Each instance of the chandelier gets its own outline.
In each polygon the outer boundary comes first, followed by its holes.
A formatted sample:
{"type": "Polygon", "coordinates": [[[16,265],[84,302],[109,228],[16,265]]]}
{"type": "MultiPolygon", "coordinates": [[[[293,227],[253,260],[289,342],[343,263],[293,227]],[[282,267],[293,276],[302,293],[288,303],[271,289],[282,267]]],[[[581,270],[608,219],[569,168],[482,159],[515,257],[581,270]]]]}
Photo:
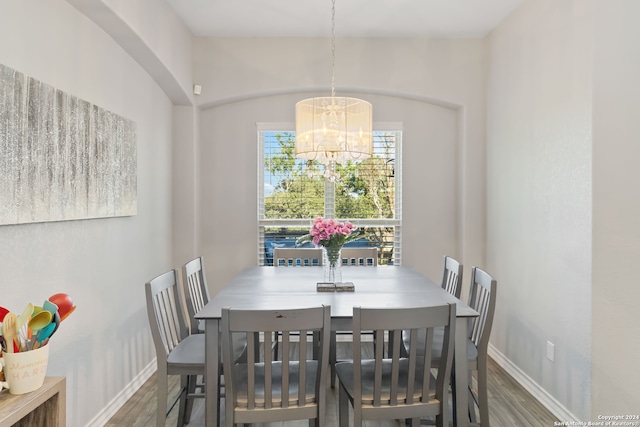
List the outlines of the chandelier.
{"type": "Polygon", "coordinates": [[[310,98],[300,101],[296,104],[296,120],[295,151],[296,157],[320,162],[325,166],[324,177],[331,181],[335,181],[338,177],[335,167],[337,163],[342,164],[350,160],[362,160],[371,156],[373,151],[372,106],[369,102],[355,98],[335,96],[335,0],[332,0],[332,33],[331,37],[332,55],[332,67],[331,96],[310,98]]]}

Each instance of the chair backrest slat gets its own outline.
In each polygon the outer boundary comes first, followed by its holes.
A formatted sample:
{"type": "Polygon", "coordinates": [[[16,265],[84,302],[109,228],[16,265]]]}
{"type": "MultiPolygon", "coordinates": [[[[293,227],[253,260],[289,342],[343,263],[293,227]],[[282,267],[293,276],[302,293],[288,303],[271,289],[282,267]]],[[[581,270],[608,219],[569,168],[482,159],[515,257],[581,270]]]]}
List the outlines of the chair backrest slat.
{"type": "Polygon", "coordinates": [[[376,345],[374,353],[375,363],[374,391],[374,405],[380,405],[381,399],[382,377],[382,364],[384,345],[384,330],[374,330],[374,342],[382,344],[381,345],[376,345]]]}
{"type": "MultiPolygon", "coordinates": [[[[264,390],[265,394],[264,399],[264,405],[265,409],[269,409],[273,407],[273,398],[272,391],[273,387],[272,380],[272,361],[271,357],[266,357],[266,354],[263,360],[264,360],[265,372],[265,385],[264,390]]],[[[264,337],[264,350],[271,348],[271,341],[272,333],[269,331],[265,331],[263,335],[264,337]]],[[[254,395],[254,392],[250,393],[254,395]]]]}
{"type": "MultiPolygon", "coordinates": [[[[415,381],[410,381],[407,388],[407,397],[408,403],[414,403],[413,397],[415,393],[415,381]]],[[[415,347],[417,346],[412,346],[409,350],[409,360],[416,360],[417,349],[415,347]]],[[[415,378],[416,374],[416,364],[411,364],[409,368],[408,374],[409,378],[415,378]]],[[[413,329],[409,331],[411,342],[416,342],[418,337],[418,333],[417,329],[413,329]]],[[[424,388],[422,393],[424,396],[424,388]]],[[[423,383],[424,381],[424,374],[423,376],[423,383]]]]}
{"type": "Polygon", "coordinates": [[[289,405],[289,389],[288,385],[290,382],[289,376],[290,355],[291,350],[290,347],[291,335],[290,331],[287,330],[282,332],[282,399],[282,407],[287,408],[289,405]]]}
{"type": "MultiPolygon", "coordinates": [[[[390,334],[388,345],[389,347],[388,352],[388,356],[390,356],[392,361],[391,378],[390,401],[390,406],[395,406],[404,402],[399,402],[398,389],[399,384],[400,362],[399,353],[400,355],[400,333],[397,334],[390,334]]],[[[413,389],[413,378],[409,377],[410,388],[413,389]]],[[[415,359],[411,361],[415,369],[415,359]]]]}
{"type": "Polygon", "coordinates": [[[299,339],[299,351],[300,353],[298,371],[298,406],[304,406],[306,399],[306,380],[307,340],[303,337],[307,337],[307,332],[310,332],[305,329],[301,329],[299,332],[301,339],[299,339]]]}
{"type": "Polygon", "coordinates": [[[163,331],[165,335],[167,344],[167,350],[170,351],[180,342],[179,329],[177,315],[176,311],[177,307],[170,288],[168,288],[158,293],[157,298],[160,300],[159,305],[159,311],[162,321],[163,331]]]}
{"type": "MultiPolygon", "coordinates": [[[[354,307],[353,312],[353,345],[352,347],[354,364],[357,366],[361,363],[362,354],[361,353],[361,332],[360,328],[361,322],[361,310],[354,307]]],[[[361,369],[354,369],[354,384],[361,384],[361,375],[362,377],[361,369]]],[[[354,387],[354,400],[361,401],[362,397],[362,391],[360,387],[354,387]]],[[[374,331],[374,341],[377,340],[374,331]]]]}

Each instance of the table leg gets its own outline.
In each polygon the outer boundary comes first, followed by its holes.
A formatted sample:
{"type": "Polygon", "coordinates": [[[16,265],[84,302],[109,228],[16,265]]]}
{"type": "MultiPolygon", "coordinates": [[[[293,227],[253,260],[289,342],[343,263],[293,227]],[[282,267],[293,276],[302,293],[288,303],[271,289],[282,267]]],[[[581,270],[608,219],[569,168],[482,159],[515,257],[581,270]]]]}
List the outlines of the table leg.
{"type": "Polygon", "coordinates": [[[466,353],[467,340],[468,334],[467,329],[468,319],[464,317],[457,317],[456,324],[455,342],[454,363],[454,379],[455,383],[453,389],[454,393],[453,400],[454,406],[453,425],[459,427],[468,427],[468,378],[467,371],[468,367],[466,353]]]}
{"type": "Polygon", "coordinates": [[[219,418],[218,410],[219,372],[219,353],[218,349],[219,343],[219,319],[206,319],[205,322],[205,385],[205,426],[216,426],[219,418]]]}

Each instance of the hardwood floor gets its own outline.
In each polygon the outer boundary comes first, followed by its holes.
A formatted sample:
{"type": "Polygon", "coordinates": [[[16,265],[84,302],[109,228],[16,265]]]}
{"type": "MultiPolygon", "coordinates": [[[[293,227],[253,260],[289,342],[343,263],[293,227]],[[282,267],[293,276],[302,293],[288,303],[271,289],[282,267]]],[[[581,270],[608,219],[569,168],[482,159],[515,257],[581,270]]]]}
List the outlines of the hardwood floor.
{"type": "MultiPolygon", "coordinates": [[[[557,419],[514,380],[500,367],[490,359],[488,371],[489,382],[488,387],[491,427],[542,427],[553,426],[557,419]]],[[[156,391],[155,374],[140,389],[114,416],[105,426],[109,427],[146,427],[155,425],[156,391]]],[[[331,427],[338,425],[337,419],[337,389],[329,389],[327,403],[329,411],[327,425],[331,427]]],[[[195,427],[204,427],[204,403],[203,399],[197,399],[194,405],[191,421],[188,426],[195,427]]],[[[297,422],[258,424],[255,427],[308,427],[308,421],[295,421],[297,422]]],[[[365,422],[364,427],[396,427],[404,424],[392,420],[377,422],[365,422]]],[[[170,397],[174,398],[177,394],[179,385],[179,377],[170,377],[170,397]]],[[[177,405],[170,413],[165,426],[177,426],[177,405]]],[[[338,347],[339,356],[341,351],[339,342],[338,347]]]]}

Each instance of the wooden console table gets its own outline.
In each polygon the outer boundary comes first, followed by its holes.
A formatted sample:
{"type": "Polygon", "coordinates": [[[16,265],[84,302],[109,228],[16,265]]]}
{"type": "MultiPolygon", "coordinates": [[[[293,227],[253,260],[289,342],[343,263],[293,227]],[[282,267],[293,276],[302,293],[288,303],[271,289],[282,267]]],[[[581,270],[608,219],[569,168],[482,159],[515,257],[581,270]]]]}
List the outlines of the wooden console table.
{"type": "Polygon", "coordinates": [[[5,426],[24,427],[31,426],[54,427],[66,427],[66,381],[64,377],[46,377],[43,386],[32,392],[20,395],[11,395],[7,389],[0,394],[0,426],[5,426]]]}

